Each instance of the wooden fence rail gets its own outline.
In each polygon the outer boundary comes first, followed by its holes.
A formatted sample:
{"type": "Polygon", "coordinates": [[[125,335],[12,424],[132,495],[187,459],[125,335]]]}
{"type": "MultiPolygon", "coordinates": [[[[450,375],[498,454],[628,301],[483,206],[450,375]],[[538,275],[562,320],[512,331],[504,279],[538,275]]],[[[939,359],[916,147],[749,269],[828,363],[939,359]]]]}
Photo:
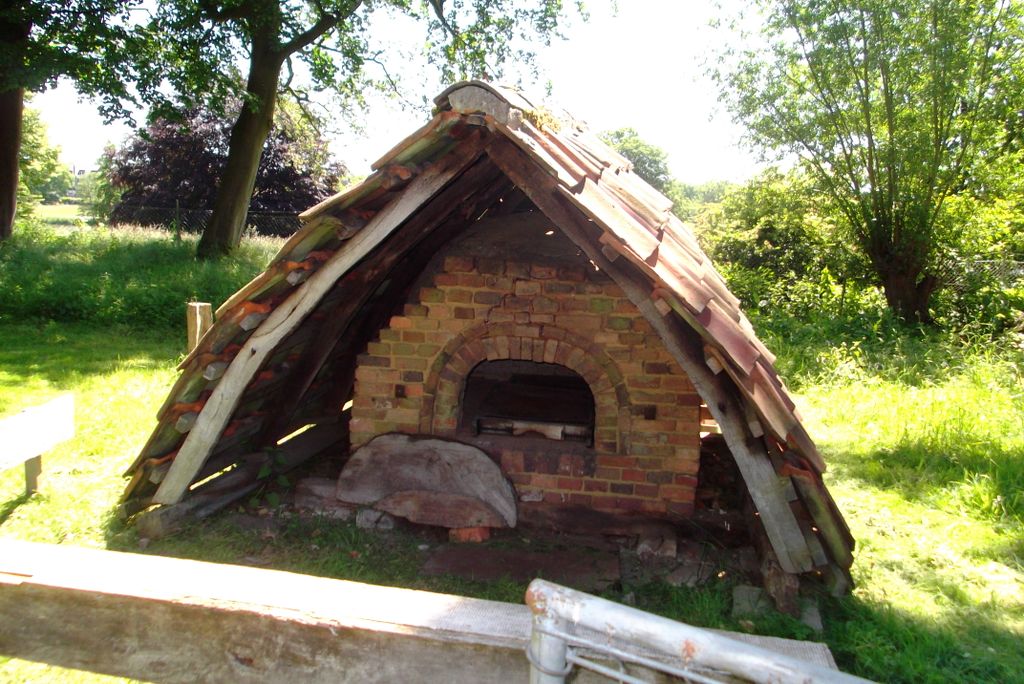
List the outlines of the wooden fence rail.
{"type": "Polygon", "coordinates": [[[24,463],[26,483],[26,495],[30,495],[37,491],[42,465],[42,455],[60,443],[74,436],[74,396],[68,393],[39,406],[26,409],[20,413],[0,420],[0,472],[24,463]]]}
{"type": "MultiPolygon", "coordinates": [[[[530,676],[526,652],[532,619],[526,606],[260,569],[0,539],[0,655],[155,682],[442,682],[453,684],[473,682],[526,682],[530,676]]],[[[743,635],[733,636],[817,662],[832,663],[825,645],[743,635]]],[[[573,681],[579,684],[607,683],[606,678],[584,670],[573,681]]],[[[676,681],[642,667],[632,672],[652,682],[676,681]]]]}

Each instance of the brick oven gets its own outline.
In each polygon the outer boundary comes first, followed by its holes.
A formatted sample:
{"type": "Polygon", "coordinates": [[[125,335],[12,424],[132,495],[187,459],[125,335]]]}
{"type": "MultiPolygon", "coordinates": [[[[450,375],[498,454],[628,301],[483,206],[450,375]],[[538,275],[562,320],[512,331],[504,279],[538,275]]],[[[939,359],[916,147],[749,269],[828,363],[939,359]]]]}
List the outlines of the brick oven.
{"type": "Polygon", "coordinates": [[[853,539],[821,478],[825,466],[763,344],[692,233],[672,212],[672,203],[633,173],[631,164],[569,117],[554,114],[514,91],[479,82],[460,83],[438,95],[433,119],[377,160],[366,179],[300,215],[303,224],[264,271],[219,307],[216,322],[181,364],[182,372],[159,411],[156,428],[127,473],[122,514],[158,531],[243,500],[274,476],[308,463],[348,469],[380,443],[397,481],[389,491],[369,494],[385,478],[364,467],[358,502],[328,488],[326,497],[378,513],[424,507],[458,513],[469,528],[471,501],[488,501],[469,483],[486,481],[501,492],[506,524],[516,524],[515,510],[590,512],[589,520],[615,521],[623,514],[680,521],[727,499],[749,510],[743,522],[758,539],[763,562],[785,575],[824,576],[838,593],[850,587],[853,539]],[[404,476],[426,445],[412,434],[459,451],[464,467],[487,477],[452,479],[442,453],[433,452],[430,475],[455,486],[445,492],[411,486],[404,476]],[[723,466],[716,486],[732,488],[730,495],[706,497],[707,466],[702,471],[702,409],[721,427],[712,460],[723,466]],[[393,445],[414,443],[411,458],[393,445]]]}
{"type": "Polygon", "coordinates": [[[525,221],[520,213],[514,221],[489,223],[439,253],[412,287],[405,302],[358,358],[350,428],[353,449],[382,433],[430,434],[474,444],[493,457],[514,485],[521,501],[584,506],[607,511],[685,516],[692,512],[699,464],[700,397],[654,331],[618,286],[540,215],[525,221]]]}

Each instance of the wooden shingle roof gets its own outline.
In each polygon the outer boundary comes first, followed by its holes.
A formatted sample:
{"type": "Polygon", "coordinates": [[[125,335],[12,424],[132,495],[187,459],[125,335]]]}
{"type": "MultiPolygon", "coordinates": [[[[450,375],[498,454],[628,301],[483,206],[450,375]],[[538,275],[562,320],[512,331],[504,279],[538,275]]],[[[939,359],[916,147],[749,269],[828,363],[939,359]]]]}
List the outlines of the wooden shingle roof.
{"type": "Polygon", "coordinates": [[[790,573],[830,567],[848,579],[854,541],[821,479],[825,466],[774,366],[774,358],[757,337],[739,305],[689,229],[672,212],[672,203],[632,172],[632,164],[571,118],[553,115],[518,92],[476,81],[454,85],[437,96],[434,118],[375,162],[366,180],[302,213],[303,226],[282,248],[267,269],[217,309],[217,322],[180,366],[182,373],[158,415],[158,427],[127,474],[132,478],[124,496],[133,511],[152,504],[174,505],[203,491],[194,484],[260,450],[303,422],[292,415],[331,394],[317,384],[328,368],[336,373],[352,364],[337,342],[374,297],[372,284],[383,280],[399,254],[456,214],[464,225],[476,219],[512,188],[520,190],[621,287],[645,315],[693,381],[726,436],[782,567],[790,573]]]}

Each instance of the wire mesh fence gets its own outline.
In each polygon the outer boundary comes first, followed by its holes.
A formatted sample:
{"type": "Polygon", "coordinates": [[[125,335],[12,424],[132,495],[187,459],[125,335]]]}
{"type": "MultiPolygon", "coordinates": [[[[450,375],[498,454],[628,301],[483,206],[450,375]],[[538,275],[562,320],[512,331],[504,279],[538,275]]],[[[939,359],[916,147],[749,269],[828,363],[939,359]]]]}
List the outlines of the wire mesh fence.
{"type": "MultiPolygon", "coordinates": [[[[209,209],[193,209],[176,207],[120,206],[111,218],[111,224],[116,225],[137,225],[162,228],[185,233],[199,233],[203,231],[212,213],[209,209]]],[[[286,237],[294,233],[301,225],[296,212],[257,212],[249,211],[246,221],[246,228],[260,235],[286,237]]]]}

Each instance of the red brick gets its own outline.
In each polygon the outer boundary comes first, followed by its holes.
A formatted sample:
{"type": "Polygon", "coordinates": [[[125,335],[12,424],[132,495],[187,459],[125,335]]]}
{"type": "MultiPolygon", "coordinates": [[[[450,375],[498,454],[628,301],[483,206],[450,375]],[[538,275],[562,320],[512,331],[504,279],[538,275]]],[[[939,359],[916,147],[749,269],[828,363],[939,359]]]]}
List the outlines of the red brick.
{"type": "Polygon", "coordinates": [[[472,299],[474,303],[492,306],[500,304],[502,300],[503,296],[501,293],[490,291],[478,291],[473,294],[472,299]]]}
{"type": "Polygon", "coordinates": [[[490,528],[486,527],[475,527],[471,528],[454,528],[449,530],[449,541],[457,543],[479,543],[487,540],[490,536],[490,528]]]}
{"type": "Polygon", "coordinates": [[[390,319],[389,327],[395,329],[407,329],[412,328],[412,320],[403,316],[395,316],[390,319]]]}
{"type": "Polygon", "coordinates": [[[578,491],[582,489],[583,481],[579,478],[563,478],[558,478],[558,489],[578,491]]]}
{"type": "Polygon", "coordinates": [[[436,288],[421,288],[419,294],[419,301],[422,303],[443,303],[445,300],[445,293],[443,290],[436,288]]]}
{"type": "Polygon", "coordinates": [[[440,273],[435,277],[434,282],[438,287],[449,286],[454,286],[458,284],[459,280],[458,276],[454,274],[444,273],[440,273]]]}
{"type": "Polygon", "coordinates": [[[414,319],[408,319],[412,321],[413,328],[420,330],[437,330],[439,327],[439,321],[434,319],[424,318],[418,318],[414,319]]]}
{"type": "Polygon", "coordinates": [[[475,265],[472,257],[452,256],[447,256],[444,261],[444,270],[449,273],[464,273],[474,271],[475,265]]]}
{"type": "Polygon", "coordinates": [[[501,454],[501,467],[503,471],[507,473],[524,471],[524,455],[520,452],[505,452],[501,454]]]}
{"type": "Polygon", "coordinates": [[[667,510],[668,506],[665,502],[656,500],[644,499],[641,502],[641,510],[646,513],[657,514],[664,514],[667,510]]]}
{"type": "Polygon", "coordinates": [[[629,482],[646,482],[646,474],[643,470],[626,469],[628,470],[623,470],[621,480],[629,482]]]}
{"type": "Polygon", "coordinates": [[[592,496],[584,494],[574,493],[569,494],[569,503],[576,505],[587,506],[592,506],[592,496]]]}
{"type": "Polygon", "coordinates": [[[634,495],[646,498],[657,498],[659,489],[657,485],[645,484],[634,485],[634,495]]]}
{"type": "Polygon", "coordinates": [[[447,290],[446,301],[453,303],[468,303],[472,302],[474,294],[472,290],[458,289],[447,290]]]}
{"type": "Polygon", "coordinates": [[[542,265],[538,264],[532,264],[530,267],[530,275],[534,278],[547,280],[555,278],[557,274],[557,268],[553,266],[542,265]]]}
{"type": "Polygon", "coordinates": [[[529,265],[521,262],[508,261],[506,265],[506,275],[514,277],[529,277],[529,265]]]}
{"type": "Polygon", "coordinates": [[[595,477],[602,480],[618,481],[621,476],[621,469],[617,468],[597,467],[595,471],[595,477]]]}
{"type": "Polygon", "coordinates": [[[630,484],[614,482],[610,486],[610,492],[614,494],[631,495],[634,493],[634,486],[630,484]]]}
{"type": "Polygon", "coordinates": [[[535,281],[525,280],[516,280],[514,287],[514,294],[520,297],[538,295],[541,290],[541,284],[535,281]]]}
{"type": "Polygon", "coordinates": [[[558,295],[561,294],[572,294],[575,290],[573,285],[561,282],[552,281],[544,284],[543,288],[546,293],[558,295]]]}
{"type": "Polygon", "coordinates": [[[559,478],[553,475],[533,473],[530,480],[532,485],[544,489],[555,489],[558,485],[559,478]]]}
{"type": "Polygon", "coordinates": [[[675,484],[685,486],[691,488],[696,488],[698,484],[698,478],[691,475],[676,475],[674,481],[675,484]]]}
{"type": "Polygon", "coordinates": [[[604,481],[589,479],[584,480],[584,491],[608,492],[609,487],[608,481],[604,481]]]}
{"type": "Polygon", "coordinates": [[[694,500],[694,488],[675,485],[661,485],[659,489],[659,497],[666,500],[685,502],[694,500]]]}
{"type": "Polygon", "coordinates": [[[633,457],[625,456],[598,455],[596,460],[597,466],[604,466],[622,468],[630,468],[635,466],[636,461],[633,457]]]}
{"type": "Polygon", "coordinates": [[[476,313],[474,308],[470,307],[454,307],[454,318],[462,320],[470,320],[475,318],[476,313]]]}
{"type": "Polygon", "coordinates": [[[484,276],[473,274],[460,274],[458,281],[459,286],[471,288],[482,288],[486,286],[486,281],[484,276]]]}

